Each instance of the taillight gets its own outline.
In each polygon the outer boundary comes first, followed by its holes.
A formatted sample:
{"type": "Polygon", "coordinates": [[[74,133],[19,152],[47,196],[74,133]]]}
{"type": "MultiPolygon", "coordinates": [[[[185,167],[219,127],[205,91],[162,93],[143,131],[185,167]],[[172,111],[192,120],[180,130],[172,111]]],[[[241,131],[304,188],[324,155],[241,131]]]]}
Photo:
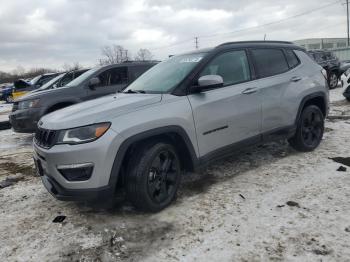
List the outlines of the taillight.
{"type": "Polygon", "coordinates": [[[326,80],[328,80],[328,78],[327,71],[324,69],[321,70],[321,71],[326,80]]]}

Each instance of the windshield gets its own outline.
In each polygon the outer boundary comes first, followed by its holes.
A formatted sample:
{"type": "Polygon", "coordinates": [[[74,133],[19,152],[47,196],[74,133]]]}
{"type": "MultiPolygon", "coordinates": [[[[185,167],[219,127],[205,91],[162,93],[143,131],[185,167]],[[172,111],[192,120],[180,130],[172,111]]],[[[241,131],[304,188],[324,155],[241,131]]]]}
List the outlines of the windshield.
{"type": "Polygon", "coordinates": [[[37,76],[30,81],[30,83],[31,85],[35,85],[37,81],[41,78],[41,75],[40,75],[38,76],[37,76]]]}
{"type": "Polygon", "coordinates": [[[68,87],[77,86],[81,84],[83,82],[93,74],[101,68],[102,67],[98,67],[91,69],[87,71],[72,81],[66,85],[68,87]]]}
{"type": "Polygon", "coordinates": [[[61,74],[51,80],[38,89],[36,90],[42,90],[49,89],[51,87],[66,74],[64,73],[62,74],[61,74]]]}
{"type": "Polygon", "coordinates": [[[156,65],[142,75],[125,89],[124,92],[129,93],[134,91],[138,92],[147,93],[164,93],[168,92],[180,83],[190,72],[202,59],[207,53],[197,53],[195,54],[191,54],[175,56],[168,59],[167,60],[156,65]]]}

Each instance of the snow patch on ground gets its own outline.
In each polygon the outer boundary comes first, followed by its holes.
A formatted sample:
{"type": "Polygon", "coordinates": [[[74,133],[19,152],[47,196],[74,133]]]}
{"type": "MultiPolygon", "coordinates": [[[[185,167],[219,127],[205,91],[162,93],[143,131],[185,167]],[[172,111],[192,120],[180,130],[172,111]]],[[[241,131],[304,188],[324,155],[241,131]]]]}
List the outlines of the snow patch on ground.
{"type": "MultiPolygon", "coordinates": [[[[25,176],[18,183],[0,190],[0,257],[8,261],[68,261],[72,260],[91,261],[263,261],[277,260],[298,261],[346,261],[350,256],[350,210],[349,206],[350,190],[350,166],[345,173],[336,171],[341,165],[329,159],[335,157],[350,157],[350,120],[334,119],[327,122],[324,138],[319,148],[312,153],[297,153],[283,141],[245,149],[235,155],[212,166],[200,174],[190,174],[183,179],[178,198],[172,206],[157,214],[146,214],[137,212],[125,202],[112,209],[105,209],[101,206],[57,201],[44,189],[39,178],[32,174],[31,144],[32,136],[15,134],[9,130],[0,132],[0,181],[17,174],[25,176]],[[51,223],[59,214],[67,217],[62,223],[51,223]],[[298,205],[288,206],[287,201],[294,201],[298,205]]],[[[332,115],[347,114],[350,104],[340,97],[341,89],[331,90],[332,115]]]]}

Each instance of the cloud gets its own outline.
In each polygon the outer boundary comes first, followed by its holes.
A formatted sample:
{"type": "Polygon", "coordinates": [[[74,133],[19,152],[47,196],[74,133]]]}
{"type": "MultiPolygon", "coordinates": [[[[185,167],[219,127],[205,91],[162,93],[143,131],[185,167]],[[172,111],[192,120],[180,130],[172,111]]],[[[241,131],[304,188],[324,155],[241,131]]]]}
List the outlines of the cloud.
{"type": "Polygon", "coordinates": [[[200,47],[212,46],[227,41],[262,39],[266,33],[268,39],[293,40],[314,37],[342,37],[346,35],[346,11],[340,2],[306,15],[264,27],[250,28],[283,19],[306,11],[316,9],[333,1],[331,0],[308,1],[298,0],[291,1],[269,0],[259,1],[243,0],[135,0],[131,1],[123,0],[52,0],[48,1],[40,0],[12,0],[1,3],[0,13],[0,70],[10,70],[20,65],[26,68],[35,67],[45,67],[60,68],[65,63],[71,63],[77,61],[87,66],[93,66],[101,55],[100,50],[101,46],[113,44],[122,45],[134,54],[141,48],[148,48],[154,53],[155,58],[162,59],[169,55],[188,51],[194,49],[194,37],[198,36],[200,47]]]}

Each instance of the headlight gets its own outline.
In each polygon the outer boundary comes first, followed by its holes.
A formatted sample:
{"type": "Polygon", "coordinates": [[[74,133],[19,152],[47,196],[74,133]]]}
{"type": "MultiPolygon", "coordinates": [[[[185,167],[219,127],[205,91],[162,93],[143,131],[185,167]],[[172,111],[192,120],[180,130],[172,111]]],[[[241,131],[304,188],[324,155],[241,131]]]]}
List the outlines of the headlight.
{"type": "Polygon", "coordinates": [[[19,102],[18,107],[19,110],[24,109],[33,108],[38,106],[40,99],[34,99],[36,100],[31,100],[21,101],[19,102]]]}
{"type": "Polygon", "coordinates": [[[100,123],[98,124],[97,124],[81,127],[65,130],[61,130],[58,135],[57,144],[78,144],[91,142],[96,140],[105,134],[108,129],[109,129],[110,125],[110,123],[100,123]]]}

